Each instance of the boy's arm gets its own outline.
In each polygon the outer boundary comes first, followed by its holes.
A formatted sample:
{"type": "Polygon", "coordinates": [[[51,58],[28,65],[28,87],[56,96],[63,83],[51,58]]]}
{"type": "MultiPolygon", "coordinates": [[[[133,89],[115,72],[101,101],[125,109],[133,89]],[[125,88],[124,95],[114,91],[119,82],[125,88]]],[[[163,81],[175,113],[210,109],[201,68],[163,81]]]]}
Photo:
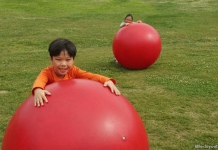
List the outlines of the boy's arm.
{"type": "Polygon", "coordinates": [[[34,90],[38,88],[43,89],[44,89],[47,83],[48,83],[48,79],[50,75],[49,71],[47,69],[43,69],[38,76],[34,82],[33,86],[32,87],[32,92],[31,92],[33,96],[34,94],[34,90]]]}
{"type": "Polygon", "coordinates": [[[73,70],[76,72],[74,72],[76,76],[76,78],[79,78],[88,79],[100,82],[104,84],[104,86],[106,86],[110,88],[112,93],[115,93],[116,95],[120,95],[120,92],[115,85],[116,85],[116,83],[115,79],[109,78],[108,77],[97,74],[93,74],[82,70],[74,66],[75,69],[73,70]]]}
{"type": "Polygon", "coordinates": [[[47,69],[43,69],[36,79],[34,83],[32,88],[32,92],[31,92],[34,97],[34,106],[38,106],[39,107],[40,105],[43,106],[43,99],[45,102],[49,102],[48,101],[46,97],[46,95],[51,95],[51,93],[46,90],[44,90],[45,86],[48,82],[49,76],[51,76],[51,74],[49,70],[47,69]]]}
{"type": "Polygon", "coordinates": [[[111,80],[114,84],[115,86],[116,82],[115,79],[109,78],[105,76],[97,74],[95,74],[85,71],[82,70],[77,67],[74,66],[73,70],[73,74],[74,74],[76,78],[88,79],[100,82],[104,84],[105,82],[111,80]]]}

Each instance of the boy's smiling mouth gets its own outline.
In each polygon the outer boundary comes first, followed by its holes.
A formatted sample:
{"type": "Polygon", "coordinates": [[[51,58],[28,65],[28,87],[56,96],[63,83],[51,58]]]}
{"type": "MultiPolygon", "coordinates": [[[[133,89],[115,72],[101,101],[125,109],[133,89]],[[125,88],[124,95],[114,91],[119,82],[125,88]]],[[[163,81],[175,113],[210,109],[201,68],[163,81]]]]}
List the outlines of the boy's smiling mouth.
{"type": "Polygon", "coordinates": [[[68,71],[68,68],[61,68],[59,69],[61,73],[66,73],[64,72],[68,71]]]}
{"type": "Polygon", "coordinates": [[[61,70],[67,70],[69,68],[58,68],[61,70]]]}

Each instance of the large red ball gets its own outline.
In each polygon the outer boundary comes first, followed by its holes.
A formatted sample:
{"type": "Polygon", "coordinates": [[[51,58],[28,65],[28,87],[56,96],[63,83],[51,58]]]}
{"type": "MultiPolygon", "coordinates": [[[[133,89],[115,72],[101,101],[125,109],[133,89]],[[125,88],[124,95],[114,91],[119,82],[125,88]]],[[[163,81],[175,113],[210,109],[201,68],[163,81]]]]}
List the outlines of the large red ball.
{"type": "Polygon", "coordinates": [[[33,96],[30,96],[18,109],[13,116],[6,129],[4,138],[3,139],[2,150],[148,150],[149,148],[147,135],[142,121],[136,110],[133,107],[123,96],[117,96],[111,93],[108,87],[103,87],[103,84],[94,81],[82,79],[76,79],[72,80],[68,80],[54,83],[47,86],[46,89],[51,92],[52,95],[48,97],[49,102],[42,107],[38,108],[33,106],[33,96]]]}
{"type": "Polygon", "coordinates": [[[120,64],[125,67],[129,69],[144,69],[152,65],[158,58],[161,52],[161,40],[159,35],[157,31],[151,26],[147,24],[143,23],[135,23],[128,26],[122,27],[116,34],[113,41],[113,52],[115,57],[120,64]]]}

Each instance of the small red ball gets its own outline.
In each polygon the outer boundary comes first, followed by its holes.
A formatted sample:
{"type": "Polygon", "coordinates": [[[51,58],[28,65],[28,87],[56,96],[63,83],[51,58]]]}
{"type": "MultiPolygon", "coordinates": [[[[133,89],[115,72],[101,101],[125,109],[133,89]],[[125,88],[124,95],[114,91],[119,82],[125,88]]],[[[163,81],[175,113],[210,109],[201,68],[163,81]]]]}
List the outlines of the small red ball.
{"type": "Polygon", "coordinates": [[[136,110],[134,108],[123,96],[117,96],[110,91],[109,88],[105,87],[101,83],[90,80],[80,79],[75,79],[52,83],[45,88],[51,92],[52,96],[47,96],[49,102],[42,107],[38,108],[33,106],[33,96],[30,96],[17,110],[9,123],[4,136],[2,146],[2,150],[106,150],[148,150],[149,148],[147,135],[142,121],[136,110]]]}
{"type": "Polygon", "coordinates": [[[128,26],[125,26],[120,29],[116,34],[113,41],[113,52],[115,57],[120,64],[125,67],[129,69],[144,69],[152,65],[158,58],[161,52],[161,40],[159,35],[157,31],[151,26],[147,24],[143,23],[135,23],[128,26]]]}

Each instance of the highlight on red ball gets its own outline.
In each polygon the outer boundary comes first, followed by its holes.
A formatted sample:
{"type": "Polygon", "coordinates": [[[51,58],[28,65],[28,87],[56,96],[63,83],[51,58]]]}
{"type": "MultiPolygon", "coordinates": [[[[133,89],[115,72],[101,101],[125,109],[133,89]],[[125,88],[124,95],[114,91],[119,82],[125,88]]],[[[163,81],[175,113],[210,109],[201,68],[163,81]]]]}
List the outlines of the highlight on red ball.
{"type": "Polygon", "coordinates": [[[126,26],[120,29],[116,34],[114,38],[112,47],[113,49],[113,53],[118,62],[124,67],[125,67],[129,69],[143,69],[147,68],[156,62],[161,52],[161,40],[160,36],[156,30],[156,29],[149,25],[144,23],[135,23],[128,26],[126,26]]]}

